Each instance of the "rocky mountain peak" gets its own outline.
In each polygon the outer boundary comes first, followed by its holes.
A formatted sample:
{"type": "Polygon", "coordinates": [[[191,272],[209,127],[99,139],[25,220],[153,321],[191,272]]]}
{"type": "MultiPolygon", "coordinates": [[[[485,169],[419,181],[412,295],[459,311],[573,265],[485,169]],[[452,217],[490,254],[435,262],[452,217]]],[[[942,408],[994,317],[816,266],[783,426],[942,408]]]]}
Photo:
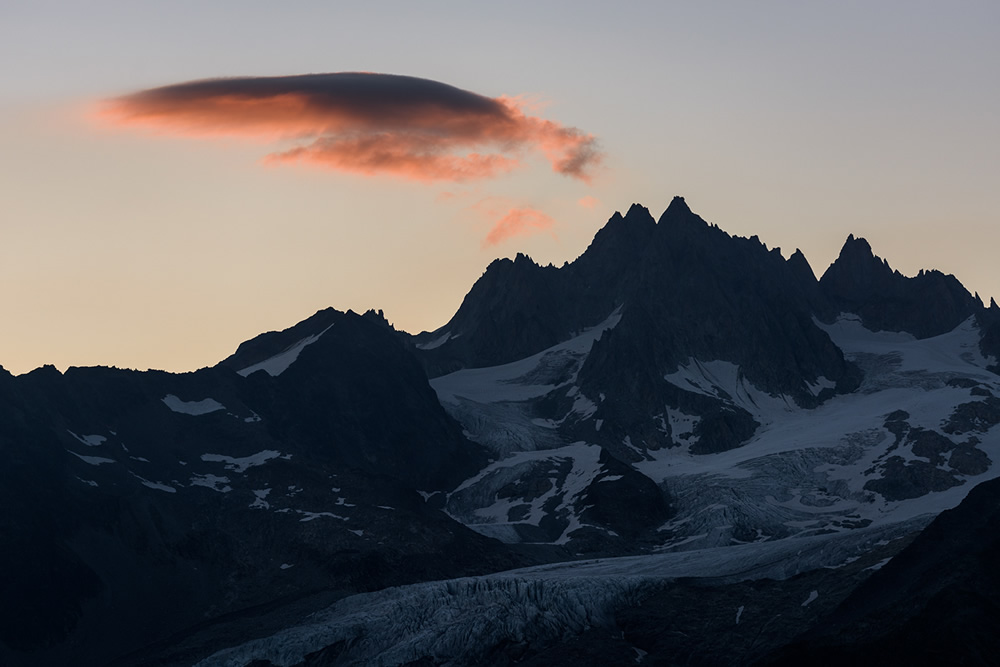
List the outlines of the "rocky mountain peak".
{"type": "Polygon", "coordinates": [[[864,239],[849,235],[837,260],[829,267],[820,280],[820,287],[837,312],[852,312],[860,315],[866,327],[875,330],[906,331],[920,338],[938,335],[951,330],[976,311],[976,300],[954,276],[944,274],[938,271],[921,271],[917,276],[909,278],[892,269],[886,261],[874,254],[869,243],[864,239]]]}
{"type": "Polygon", "coordinates": [[[645,246],[650,234],[654,231],[656,224],[648,209],[638,204],[633,204],[624,217],[617,210],[604,226],[596,233],[593,241],[586,251],[574,264],[581,266],[606,265],[633,262],[645,246]]]}
{"type": "Polygon", "coordinates": [[[847,239],[836,261],[829,267],[820,280],[823,289],[831,298],[847,303],[854,303],[868,299],[871,294],[894,290],[894,278],[899,277],[884,260],[873,253],[871,246],[866,239],[850,234],[847,239]]]}
{"type": "Polygon", "coordinates": [[[641,223],[647,220],[652,220],[652,216],[647,208],[637,203],[633,203],[624,217],[624,220],[632,222],[637,222],[641,223]]]}
{"type": "Polygon", "coordinates": [[[361,316],[367,320],[385,327],[391,330],[395,331],[395,329],[391,323],[387,320],[382,309],[374,310],[376,309],[369,309],[361,316]]]}
{"type": "Polygon", "coordinates": [[[881,279],[892,274],[892,270],[885,261],[875,255],[869,242],[863,237],[855,237],[851,233],[845,242],[837,259],[824,275],[824,279],[835,281],[838,288],[850,290],[881,279]]]}
{"type": "Polygon", "coordinates": [[[664,216],[684,216],[693,214],[691,210],[682,196],[674,196],[664,214],[664,216]]]}
{"type": "Polygon", "coordinates": [[[798,279],[804,280],[811,285],[816,282],[815,275],[807,259],[800,249],[796,249],[794,253],[788,258],[787,263],[789,268],[798,279]]]}
{"type": "Polygon", "coordinates": [[[683,197],[678,196],[673,198],[670,204],[657,221],[657,236],[661,239],[666,239],[668,244],[675,246],[684,246],[694,243],[725,243],[725,239],[730,238],[728,234],[708,223],[689,208],[683,197]]]}
{"type": "Polygon", "coordinates": [[[515,255],[514,264],[517,265],[523,265],[527,264],[536,265],[536,263],[527,255],[523,253],[519,252],[515,255]]]}

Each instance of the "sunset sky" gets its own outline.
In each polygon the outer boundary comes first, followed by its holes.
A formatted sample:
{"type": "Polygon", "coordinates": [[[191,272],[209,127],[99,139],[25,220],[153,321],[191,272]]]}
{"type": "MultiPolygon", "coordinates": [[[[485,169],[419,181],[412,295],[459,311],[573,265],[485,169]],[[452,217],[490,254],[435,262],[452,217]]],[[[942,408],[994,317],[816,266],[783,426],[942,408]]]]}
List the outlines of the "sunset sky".
{"type": "Polygon", "coordinates": [[[542,264],[576,259],[613,212],[641,202],[658,217],[674,195],[683,195],[694,211],[734,235],[755,235],[787,256],[800,247],[820,276],[851,232],[908,276],[928,267],[955,274],[972,292],[1000,298],[1000,2],[887,1],[823,3],[781,2],[534,2],[478,3],[441,2],[51,2],[0,3],[0,366],[19,374],[41,365],[105,365],[185,371],[216,363],[256,333],[288,327],[321,308],[382,309],[396,327],[415,333],[444,325],[492,258],[523,252],[542,264]]]}

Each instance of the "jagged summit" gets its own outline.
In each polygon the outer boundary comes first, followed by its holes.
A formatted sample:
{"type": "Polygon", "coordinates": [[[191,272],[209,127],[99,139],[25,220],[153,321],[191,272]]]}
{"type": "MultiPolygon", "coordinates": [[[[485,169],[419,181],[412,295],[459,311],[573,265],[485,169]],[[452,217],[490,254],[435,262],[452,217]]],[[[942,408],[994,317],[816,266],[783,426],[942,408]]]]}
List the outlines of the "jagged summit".
{"type": "Polygon", "coordinates": [[[382,309],[369,309],[362,314],[363,318],[392,330],[395,330],[394,326],[387,320],[382,309]]]}
{"type": "Polygon", "coordinates": [[[839,254],[837,262],[855,269],[865,270],[867,266],[880,267],[885,267],[892,271],[888,266],[888,261],[875,255],[870,243],[863,237],[856,237],[850,233],[839,254]]]}
{"type": "Polygon", "coordinates": [[[827,294],[836,300],[847,301],[856,301],[863,298],[873,289],[882,291],[888,288],[894,273],[887,262],[876,256],[867,240],[850,234],[843,246],[838,257],[821,278],[821,282],[827,294]]]}
{"type": "Polygon", "coordinates": [[[602,243],[608,243],[608,239],[612,237],[641,238],[650,233],[657,224],[647,208],[637,204],[633,204],[623,217],[617,210],[608,221],[595,235],[591,248],[602,243]]]}
{"type": "Polygon", "coordinates": [[[808,284],[816,284],[816,278],[811,266],[804,254],[797,248],[793,254],[787,260],[788,265],[795,275],[808,284]]]}
{"type": "MultiPolygon", "coordinates": [[[[856,384],[856,373],[812,319],[815,313],[829,310],[815,278],[801,251],[786,262],[777,248],[770,250],[756,238],[733,237],[694,214],[682,197],[675,197],[657,222],[645,207],[634,203],[624,216],[614,213],[581,257],[559,269],[526,264],[519,272],[510,261],[493,263],[471,290],[454,318],[437,332],[416,337],[414,341],[432,378],[458,370],[506,363],[541,352],[618,313],[619,323],[599,340],[578,373],[582,389],[592,400],[601,393],[629,398],[604,403],[608,422],[627,424],[683,400],[662,376],[695,359],[723,360],[736,364],[756,385],[810,406],[836,390],[847,391],[856,384]],[[811,389],[822,377],[826,393],[811,389]]],[[[736,408],[705,419],[718,434],[715,447],[730,447],[753,433],[753,417],[736,408]]],[[[646,420],[642,432],[650,443],[663,439],[655,422],[646,420]]],[[[624,435],[612,428],[590,437],[609,442],[624,435]]]]}
{"type": "Polygon", "coordinates": [[[668,216],[692,215],[693,213],[682,196],[674,196],[661,218],[661,220],[668,216]]]}
{"type": "Polygon", "coordinates": [[[915,277],[907,277],[890,267],[888,261],[875,255],[868,241],[850,234],[836,261],[829,267],[820,280],[820,286],[836,311],[857,313],[868,328],[876,330],[905,331],[922,338],[938,335],[950,331],[977,311],[977,301],[954,276],[935,271],[922,271],[915,277]]]}
{"type": "Polygon", "coordinates": [[[637,203],[633,203],[624,216],[625,220],[643,220],[646,218],[652,218],[648,208],[637,203]]]}
{"type": "MultiPolygon", "coordinates": [[[[461,369],[499,365],[540,353],[617,314],[618,324],[602,336],[577,371],[581,390],[592,401],[599,395],[629,397],[603,402],[597,413],[608,423],[629,425],[617,433],[614,425],[579,437],[593,438],[627,459],[631,455],[619,443],[626,433],[653,443],[663,439],[663,428],[642,419],[667,405],[676,407],[694,399],[675,392],[663,376],[686,366],[692,358],[733,363],[754,386],[809,407],[839,392],[851,392],[860,380],[860,371],[846,360],[817,322],[833,322],[841,312],[856,313],[870,330],[906,331],[921,339],[949,331],[983,307],[954,278],[932,270],[907,279],[874,253],[867,239],[850,234],[836,260],[819,281],[801,249],[784,259],[779,248],[770,249],[757,236],[735,237],[701,218],[678,195],[655,222],[646,207],[633,203],[624,215],[615,212],[581,256],[560,268],[538,266],[524,257],[494,262],[470,291],[456,315],[442,329],[413,339],[431,378],[461,369]]],[[[703,427],[716,433],[712,447],[724,448],[746,439],[756,428],[749,412],[735,407],[704,418],[703,427]]],[[[704,412],[706,405],[686,407],[704,412]]]]}

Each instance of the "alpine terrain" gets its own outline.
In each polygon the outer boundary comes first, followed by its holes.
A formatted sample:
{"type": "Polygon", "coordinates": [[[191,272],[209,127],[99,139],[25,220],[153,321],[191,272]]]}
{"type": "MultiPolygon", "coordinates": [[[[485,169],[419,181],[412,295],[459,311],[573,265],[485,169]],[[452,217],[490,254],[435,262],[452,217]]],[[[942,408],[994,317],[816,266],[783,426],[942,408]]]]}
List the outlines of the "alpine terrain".
{"type": "Polygon", "coordinates": [[[838,258],[818,279],[805,257],[730,234],[696,216],[678,196],[657,220],[639,204],[612,216],[580,258],[561,267],[541,266],[522,254],[490,263],[449,323],[415,336],[394,329],[381,313],[323,310],[281,332],[262,333],[213,367],[189,373],[47,366],[16,377],[0,369],[0,572],[0,665],[183,665],[246,667],[344,665],[996,664],[1000,649],[1000,345],[1000,307],[968,292],[955,277],[931,270],[909,278],[894,270],[860,237],[848,236],[838,258]]]}

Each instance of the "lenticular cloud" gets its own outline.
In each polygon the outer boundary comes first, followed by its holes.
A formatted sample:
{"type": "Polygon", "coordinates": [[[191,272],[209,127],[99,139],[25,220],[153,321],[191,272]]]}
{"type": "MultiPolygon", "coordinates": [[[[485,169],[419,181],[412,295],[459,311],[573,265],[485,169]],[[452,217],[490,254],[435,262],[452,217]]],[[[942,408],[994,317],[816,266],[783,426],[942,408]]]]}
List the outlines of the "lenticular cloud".
{"type": "Polygon", "coordinates": [[[593,135],[528,114],[517,97],[490,98],[435,81],[406,76],[366,73],[335,73],[277,77],[230,78],[195,81],[146,90],[106,101],[101,116],[117,124],[146,126],[165,132],[190,136],[234,136],[269,141],[291,141],[293,146],[267,154],[266,164],[299,163],[366,175],[388,175],[419,181],[465,181],[495,177],[519,166],[524,156],[537,151],[546,157],[556,172],[585,181],[600,159],[593,135]]]}

